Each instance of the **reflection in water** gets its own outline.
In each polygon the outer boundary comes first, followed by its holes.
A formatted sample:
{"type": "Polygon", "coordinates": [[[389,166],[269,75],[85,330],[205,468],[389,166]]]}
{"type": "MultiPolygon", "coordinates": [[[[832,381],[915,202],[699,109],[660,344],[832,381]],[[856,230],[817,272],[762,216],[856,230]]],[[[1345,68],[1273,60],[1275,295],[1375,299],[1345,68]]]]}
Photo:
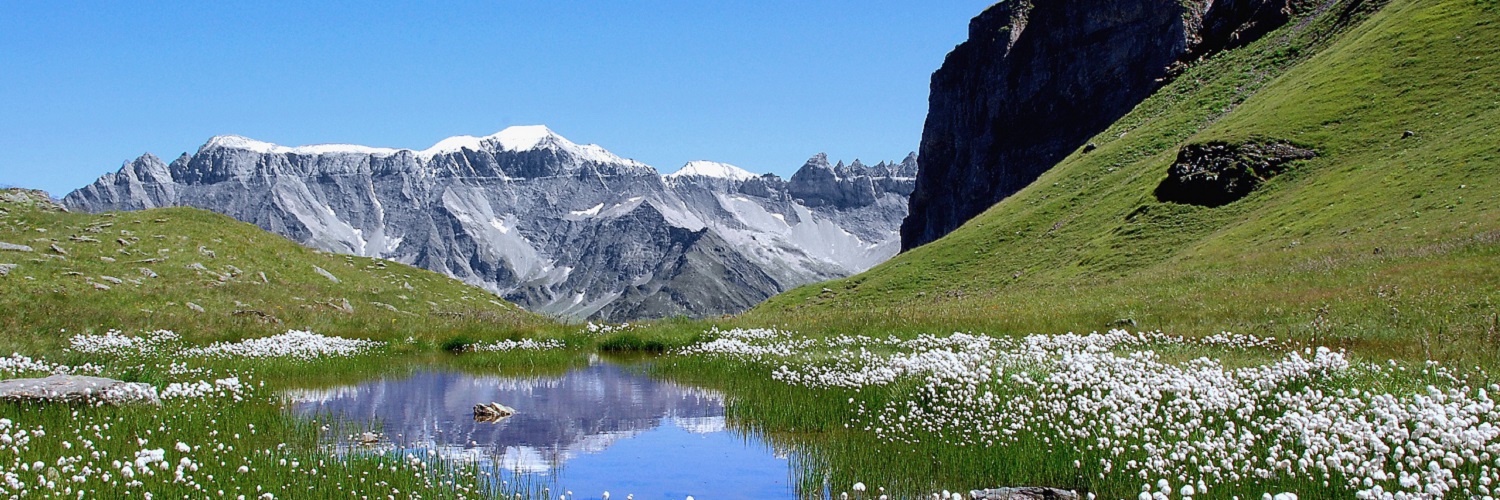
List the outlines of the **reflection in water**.
{"type": "MultiPolygon", "coordinates": [[[[566,487],[583,499],[611,489],[622,499],[624,493],[635,493],[635,498],[681,498],[689,494],[717,496],[733,491],[731,496],[790,497],[787,459],[775,456],[767,444],[726,431],[722,395],[650,379],[609,364],[596,364],[553,379],[524,379],[478,376],[447,372],[422,372],[405,379],[372,381],[358,386],[316,391],[293,391],[294,411],[307,416],[326,413],[351,421],[376,421],[393,444],[403,450],[436,450],[442,455],[505,471],[503,479],[528,478],[566,487]],[[472,417],[474,404],[498,402],[516,409],[516,414],[497,423],[476,422],[472,417]]],[[[359,448],[356,443],[335,443],[339,451],[359,448]]]]}

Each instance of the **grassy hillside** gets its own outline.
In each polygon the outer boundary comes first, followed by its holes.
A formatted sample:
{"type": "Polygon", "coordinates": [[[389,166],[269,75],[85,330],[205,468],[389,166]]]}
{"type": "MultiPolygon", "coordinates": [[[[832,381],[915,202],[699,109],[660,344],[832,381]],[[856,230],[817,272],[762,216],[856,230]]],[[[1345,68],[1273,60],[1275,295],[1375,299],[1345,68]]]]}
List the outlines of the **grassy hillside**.
{"type": "Polygon", "coordinates": [[[176,208],[94,215],[63,212],[38,191],[0,190],[0,242],[31,247],[32,251],[0,250],[0,264],[15,264],[0,280],[0,350],[40,353],[65,344],[69,334],[117,329],[130,333],[159,329],[172,330],[195,342],[238,339],[300,329],[349,337],[403,340],[410,336],[430,344],[458,334],[478,338],[521,335],[552,328],[552,322],[495,298],[492,294],[430,271],[381,260],[317,252],[243,222],[198,209],[176,208]]]}
{"type": "Polygon", "coordinates": [[[1227,330],[1264,335],[1294,336],[1397,355],[1494,363],[1500,341],[1500,101],[1500,9],[1490,0],[1393,0],[1381,7],[1348,8],[1349,2],[1331,2],[1248,47],[1200,62],[1093,141],[1099,149],[1072,155],[1022,192],[1006,199],[944,239],[909,252],[857,277],[798,289],[775,298],[746,315],[747,322],[800,324],[804,329],[894,331],[975,329],[999,333],[1084,331],[1122,325],[1193,335],[1227,330]],[[1158,202],[1153,193],[1184,144],[1271,139],[1316,149],[1318,158],[1300,163],[1243,200],[1216,208],[1158,202]]]}

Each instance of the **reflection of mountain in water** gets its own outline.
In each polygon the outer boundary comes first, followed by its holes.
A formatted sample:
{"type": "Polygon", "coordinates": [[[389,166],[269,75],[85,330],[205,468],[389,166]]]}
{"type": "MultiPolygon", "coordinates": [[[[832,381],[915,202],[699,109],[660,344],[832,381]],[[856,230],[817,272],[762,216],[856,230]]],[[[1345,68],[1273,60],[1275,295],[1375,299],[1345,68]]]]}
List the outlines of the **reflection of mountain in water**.
{"type": "Polygon", "coordinates": [[[650,379],[604,363],[572,372],[562,377],[536,380],[481,377],[445,372],[423,372],[405,379],[375,381],[357,386],[320,391],[297,391],[291,394],[298,414],[330,413],[351,420],[380,422],[387,437],[406,447],[436,449],[445,455],[491,462],[517,472],[546,472],[580,454],[600,452],[619,440],[668,424],[699,433],[724,431],[723,402],[720,395],[650,379]],[[498,423],[475,422],[471,417],[474,404],[497,402],[516,408],[517,414],[498,423]]]}

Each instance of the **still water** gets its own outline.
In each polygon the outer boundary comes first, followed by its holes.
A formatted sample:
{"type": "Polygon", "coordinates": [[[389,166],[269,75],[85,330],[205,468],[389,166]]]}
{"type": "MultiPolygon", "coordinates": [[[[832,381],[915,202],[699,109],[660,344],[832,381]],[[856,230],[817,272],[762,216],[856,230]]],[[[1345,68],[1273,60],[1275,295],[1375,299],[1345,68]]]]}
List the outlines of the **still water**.
{"type": "MultiPolygon", "coordinates": [[[[547,485],[555,492],[572,491],[576,498],[599,498],[607,490],[615,500],[632,493],[636,499],[730,498],[791,498],[788,460],[759,439],[726,429],[723,399],[719,394],[651,379],[610,363],[596,363],[553,378],[513,378],[433,371],[328,390],[293,392],[294,412],[309,417],[328,415],[347,421],[376,423],[384,435],[381,446],[404,451],[437,450],[442,456],[471,461],[496,472],[505,481],[547,485]],[[516,414],[497,423],[476,422],[471,414],[474,404],[498,402],[516,409],[516,414]]],[[[342,451],[362,449],[364,445],[346,440],[331,445],[342,451]]]]}

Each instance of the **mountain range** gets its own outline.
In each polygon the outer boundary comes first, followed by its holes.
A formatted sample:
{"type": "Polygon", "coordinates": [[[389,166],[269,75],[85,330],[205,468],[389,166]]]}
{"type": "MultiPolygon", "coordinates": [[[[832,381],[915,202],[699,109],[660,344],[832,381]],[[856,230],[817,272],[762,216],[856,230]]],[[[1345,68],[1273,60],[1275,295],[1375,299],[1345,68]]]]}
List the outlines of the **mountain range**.
{"type": "Polygon", "coordinates": [[[789,178],[754,174],[726,163],[694,162],[667,176],[648,165],[620,157],[596,145],[578,145],[543,126],[518,126],[485,137],[455,136],[422,151],[346,145],[282,146],[237,136],[215,136],[193,154],[185,153],[169,163],[147,153],[62,199],[70,209],[93,212],[187,206],[212,210],[259,226],[319,250],[388,259],[444,273],[492,291],[531,310],[564,317],[619,321],[681,315],[699,317],[739,312],[791,287],[856,274],[894,256],[900,248],[899,231],[918,169],[915,153],[901,162],[832,164],[820,153],[789,178]]]}

